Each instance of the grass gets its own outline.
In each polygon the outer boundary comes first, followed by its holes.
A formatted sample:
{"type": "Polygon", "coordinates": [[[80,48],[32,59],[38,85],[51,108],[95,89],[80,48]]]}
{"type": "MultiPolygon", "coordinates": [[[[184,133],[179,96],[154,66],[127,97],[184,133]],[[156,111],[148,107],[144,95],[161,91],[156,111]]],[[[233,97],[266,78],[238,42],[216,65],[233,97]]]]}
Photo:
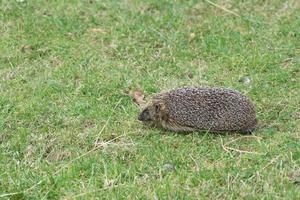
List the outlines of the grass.
{"type": "Polygon", "coordinates": [[[300,129],[299,125],[300,87],[300,4],[298,0],[248,1],[229,0],[209,1],[161,1],[157,0],[143,1],[136,0],[116,1],[79,0],[65,1],[20,1],[0,0],[0,197],[7,199],[239,199],[300,199],[300,129]],[[147,97],[160,91],[189,85],[202,86],[215,86],[235,88],[250,97],[255,103],[261,128],[251,136],[232,134],[219,135],[207,133],[177,134],[167,131],[145,127],[137,121],[139,109],[128,95],[129,91],[140,86],[147,97]]]}

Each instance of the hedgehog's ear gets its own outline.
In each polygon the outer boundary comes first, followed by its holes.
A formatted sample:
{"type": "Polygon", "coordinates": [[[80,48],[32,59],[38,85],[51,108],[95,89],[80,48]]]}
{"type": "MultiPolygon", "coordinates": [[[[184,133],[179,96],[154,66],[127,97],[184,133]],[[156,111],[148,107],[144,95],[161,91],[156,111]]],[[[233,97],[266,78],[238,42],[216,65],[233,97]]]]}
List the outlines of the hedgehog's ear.
{"type": "Polygon", "coordinates": [[[155,106],[155,111],[157,114],[160,110],[160,106],[161,105],[157,104],[155,106]]]}
{"type": "Polygon", "coordinates": [[[163,103],[156,103],[155,106],[155,112],[158,113],[164,110],[165,107],[163,103]]]}

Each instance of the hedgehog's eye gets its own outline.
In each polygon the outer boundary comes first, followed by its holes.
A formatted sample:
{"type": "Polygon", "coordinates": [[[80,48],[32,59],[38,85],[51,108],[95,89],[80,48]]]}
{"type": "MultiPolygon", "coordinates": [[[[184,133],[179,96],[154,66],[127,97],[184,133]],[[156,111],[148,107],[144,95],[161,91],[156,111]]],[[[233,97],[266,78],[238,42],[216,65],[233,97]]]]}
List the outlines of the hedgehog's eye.
{"type": "Polygon", "coordinates": [[[144,114],[148,116],[149,114],[149,109],[145,109],[143,112],[144,114]]]}

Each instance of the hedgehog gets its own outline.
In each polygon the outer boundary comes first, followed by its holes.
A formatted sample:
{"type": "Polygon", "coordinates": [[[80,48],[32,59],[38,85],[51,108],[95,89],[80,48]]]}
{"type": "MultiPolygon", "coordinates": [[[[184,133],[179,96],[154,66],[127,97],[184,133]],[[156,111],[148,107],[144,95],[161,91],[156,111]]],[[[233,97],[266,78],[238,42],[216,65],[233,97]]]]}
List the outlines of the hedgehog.
{"type": "Polygon", "coordinates": [[[156,126],[160,126],[166,129],[177,132],[205,131],[212,132],[230,132],[251,133],[256,128],[257,124],[256,114],[254,106],[250,99],[233,89],[219,88],[205,88],[193,87],[191,88],[182,88],[173,90],[155,95],[142,111],[138,117],[138,119],[146,124],[150,124],[156,126]]]}

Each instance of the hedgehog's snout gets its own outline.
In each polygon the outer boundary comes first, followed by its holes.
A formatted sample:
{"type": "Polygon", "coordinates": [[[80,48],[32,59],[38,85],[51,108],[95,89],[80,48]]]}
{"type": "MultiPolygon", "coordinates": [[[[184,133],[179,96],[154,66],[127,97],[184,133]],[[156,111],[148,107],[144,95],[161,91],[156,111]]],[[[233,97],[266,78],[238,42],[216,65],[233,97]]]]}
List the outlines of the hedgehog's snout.
{"type": "Polygon", "coordinates": [[[142,112],[138,117],[139,122],[140,121],[144,121],[144,117],[142,112]]]}
{"type": "Polygon", "coordinates": [[[138,120],[141,121],[151,121],[151,117],[148,109],[146,109],[143,111],[142,112],[138,117],[138,120]]]}

